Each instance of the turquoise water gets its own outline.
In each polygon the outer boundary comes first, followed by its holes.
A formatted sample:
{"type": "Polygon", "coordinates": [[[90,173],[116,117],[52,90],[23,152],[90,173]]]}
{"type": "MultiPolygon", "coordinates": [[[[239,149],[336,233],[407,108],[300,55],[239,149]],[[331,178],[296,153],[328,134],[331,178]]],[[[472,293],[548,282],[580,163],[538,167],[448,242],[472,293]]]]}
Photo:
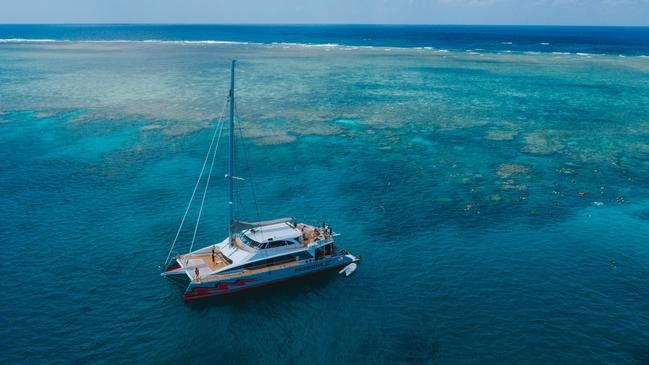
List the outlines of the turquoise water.
{"type": "MultiPolygon", "coordinates": [[[[0,299],[0,360],[4,363],[151,363],[371,363],[510,364],[585,363],[643,364],[649,362],[649,59],[635,56],[441,50],[413,48],[337,46],[319,47],[285,44],[227,44],[144,42],[8,42],[0,45],[0,180],[4,295],[0,299]],[[241,217],[254,220],[290,216],[317,224],[326,220],[339,233],[339,245],[364,258],[357,272],[349,278],[326,275],[228,298],[184,305],[180,290],[158,276],[198,172],[228,89],[228,61],[239,58],[238,107],[243,129],[240,152],[248,157],[238,168],[248,180],[241,186],[241,217]]],[[[197,239],[202,245],[224,238],[226,216],[224,170],[216,170],[197,239]]],[[[191,238],[190,228],[180,238],[185,246],[191,238]]]]}

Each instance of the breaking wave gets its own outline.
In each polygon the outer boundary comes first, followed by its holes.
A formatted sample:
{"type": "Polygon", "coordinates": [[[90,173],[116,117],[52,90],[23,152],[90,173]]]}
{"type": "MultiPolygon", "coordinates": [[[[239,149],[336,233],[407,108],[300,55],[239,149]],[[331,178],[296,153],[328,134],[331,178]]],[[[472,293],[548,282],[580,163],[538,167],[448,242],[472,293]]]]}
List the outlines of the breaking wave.
{"type": "MultiPolygon", "coordinates": [[[[271,42],[267,43],[257,42],[218,40],[167,40],[155,39],[133,40],[125,39],[103,40],[99,39],[93,40],[89,39],[83,40],[35,38],[0,38],[0,44],[55,43],[145,43],[168,44],[195,45],[254,45],[292,47],[315,48],[350,50],[363,49],[380,49],[384,50],[397,49],[413,49],[429,51],[437,53],[445,53],[455,51],[471,54],[488,53],[492,52],[516,53],[532,55],[544,54],[563,55],[567,55],[574,54],[579,56],[588,57],[606,54],[595,54],[579,52],[572,53],[568,52],[529,50],[499,50],[467,49],[463,50],[459,49],[454,50],[442,49],[427,46],[423,47],[391,46],[349,45],[334,43],[310,43],[288,42],[271,42]]],[[[649,58],[649,55],[636,55],[636,57],[643,58],[649,58]]],[[[513,44],[513,42],[501,42],[501,44],[513,44]]],[[[545,46],[550,44],[545,42],[540,44],[545,46]]]]}
{"type": "Polygon", "coordinates": [[[57,42],[57,40],[53,39],[33,39],[13,38],[9,38],[5,39],[0,39],[0,43],[34,43],[53,42],[57,42]]]}

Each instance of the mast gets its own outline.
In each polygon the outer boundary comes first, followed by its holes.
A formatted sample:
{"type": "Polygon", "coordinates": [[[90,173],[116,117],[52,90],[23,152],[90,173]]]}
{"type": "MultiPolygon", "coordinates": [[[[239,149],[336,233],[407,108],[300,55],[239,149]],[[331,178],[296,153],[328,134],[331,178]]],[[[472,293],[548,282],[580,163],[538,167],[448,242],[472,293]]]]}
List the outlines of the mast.
{"type": "Polygon", "coordinates": [[[234,134],[234,106],[235,90],[234,86],[235,78],[235,66],[236,60],[232,60],[231,67],[231,74],[229,98],[230,116],[229,123],[229,156],[228,173],[227,177],[228,179],[229,209],[228,234],[230,245],[232,243],[234,232],[233,233],[234,211],[234,134]]]}

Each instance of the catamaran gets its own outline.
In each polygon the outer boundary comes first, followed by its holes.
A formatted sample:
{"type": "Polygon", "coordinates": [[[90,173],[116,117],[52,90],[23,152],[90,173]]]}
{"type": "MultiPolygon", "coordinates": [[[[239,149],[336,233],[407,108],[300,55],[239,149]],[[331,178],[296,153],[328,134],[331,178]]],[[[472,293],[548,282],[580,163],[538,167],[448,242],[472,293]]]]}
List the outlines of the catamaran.
{"type": "Polygon", "coordinates": [[[229,294],[273,284],[324,271],[335,270],[349,277],[356,269],[359,258],[344,250],[339,250],[334,241],[334,237],[338,235],[326,224],[315,226],[298,222],[292,218],[284,218],[267,221],[247,222],[235,219],[235,196],[234,185],[236,180],[244,180],[235,175],[235,60],[231,64],[230,90],[228,94],[229,116],[228,172],[225,176],[228,184],[228,199],[227,203],[229,208],[228,237],[220,242],[195,250],[193,248],[218,147],[225,118],[221,119],[215,130],[200,174],[168,255],[163,266],[162,276],[178,280],[186,287],[183,297],[185,302],[211,297],[229,294]],[[184,224],[211,155],[211,165],[207,174],[205,186],[191,244],[187,253],[172,255],[184,224]]]}

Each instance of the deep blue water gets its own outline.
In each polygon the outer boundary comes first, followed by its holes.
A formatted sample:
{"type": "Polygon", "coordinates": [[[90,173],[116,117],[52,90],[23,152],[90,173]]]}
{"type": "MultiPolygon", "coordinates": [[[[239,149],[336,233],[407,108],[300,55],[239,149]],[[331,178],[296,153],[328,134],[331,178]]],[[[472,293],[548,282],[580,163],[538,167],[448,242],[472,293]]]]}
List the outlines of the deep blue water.
{"type": "MultiPolygon", "coordinates": [[[[91,42],[44,42],[6,41],[0,44],[0,244],[3,293],[0,299],[0,363],[199,363],[272,364],[648,364],[649,354],[649,58],[617,55],[647,55],[646,28],[578,28],[315,26],[0,26],[0,38],[86,40],[91,42]],[[229,61],[238,58],[238,108],[242,124],[240,175],[247,179],[239,189],[241,219],[254,220],[290,216],[317,224],[325,220],[340,234],[338,245],[364,258],[358,270],[349,278],[327,275],[223,299],[185,305],[181,290],[158,276],[189,196],[228,91],[229,61]],[[166,42],[191,39],[258,42],[263,44],[230,44],[166,42]],[[373,44],[373,48],[345,46],[307,47],[307,43],[373,44]],[[571,54],[524,53],[542,47],[565,50],[571,54]],[[93,42],[101,40],[137,40],[137,42],[93,42]],[[505,54],[504,47],[525,51],[505,54]]],[[[196,245],[223,240],[226,227],[224,155],[219,155],[196,245]]],[[[192,225],[181,235],[180,246],[188,247],[192,225]]]]}
{"type": "Polygon", "coordinates": [[[649,27],[595,27],[573,26],[446,26],[416,25],[409,26],[397,25],[186,25],[0,25],[0,39],[109,40],[188,40],[192,41],[209,40],[267,43],[278,42],[287,42],[311,44],[335,44],[361,46],[420,47],[458,50],[479,49],[492,51],[571,52],[634,55],[649,55],[649,27]]]}

